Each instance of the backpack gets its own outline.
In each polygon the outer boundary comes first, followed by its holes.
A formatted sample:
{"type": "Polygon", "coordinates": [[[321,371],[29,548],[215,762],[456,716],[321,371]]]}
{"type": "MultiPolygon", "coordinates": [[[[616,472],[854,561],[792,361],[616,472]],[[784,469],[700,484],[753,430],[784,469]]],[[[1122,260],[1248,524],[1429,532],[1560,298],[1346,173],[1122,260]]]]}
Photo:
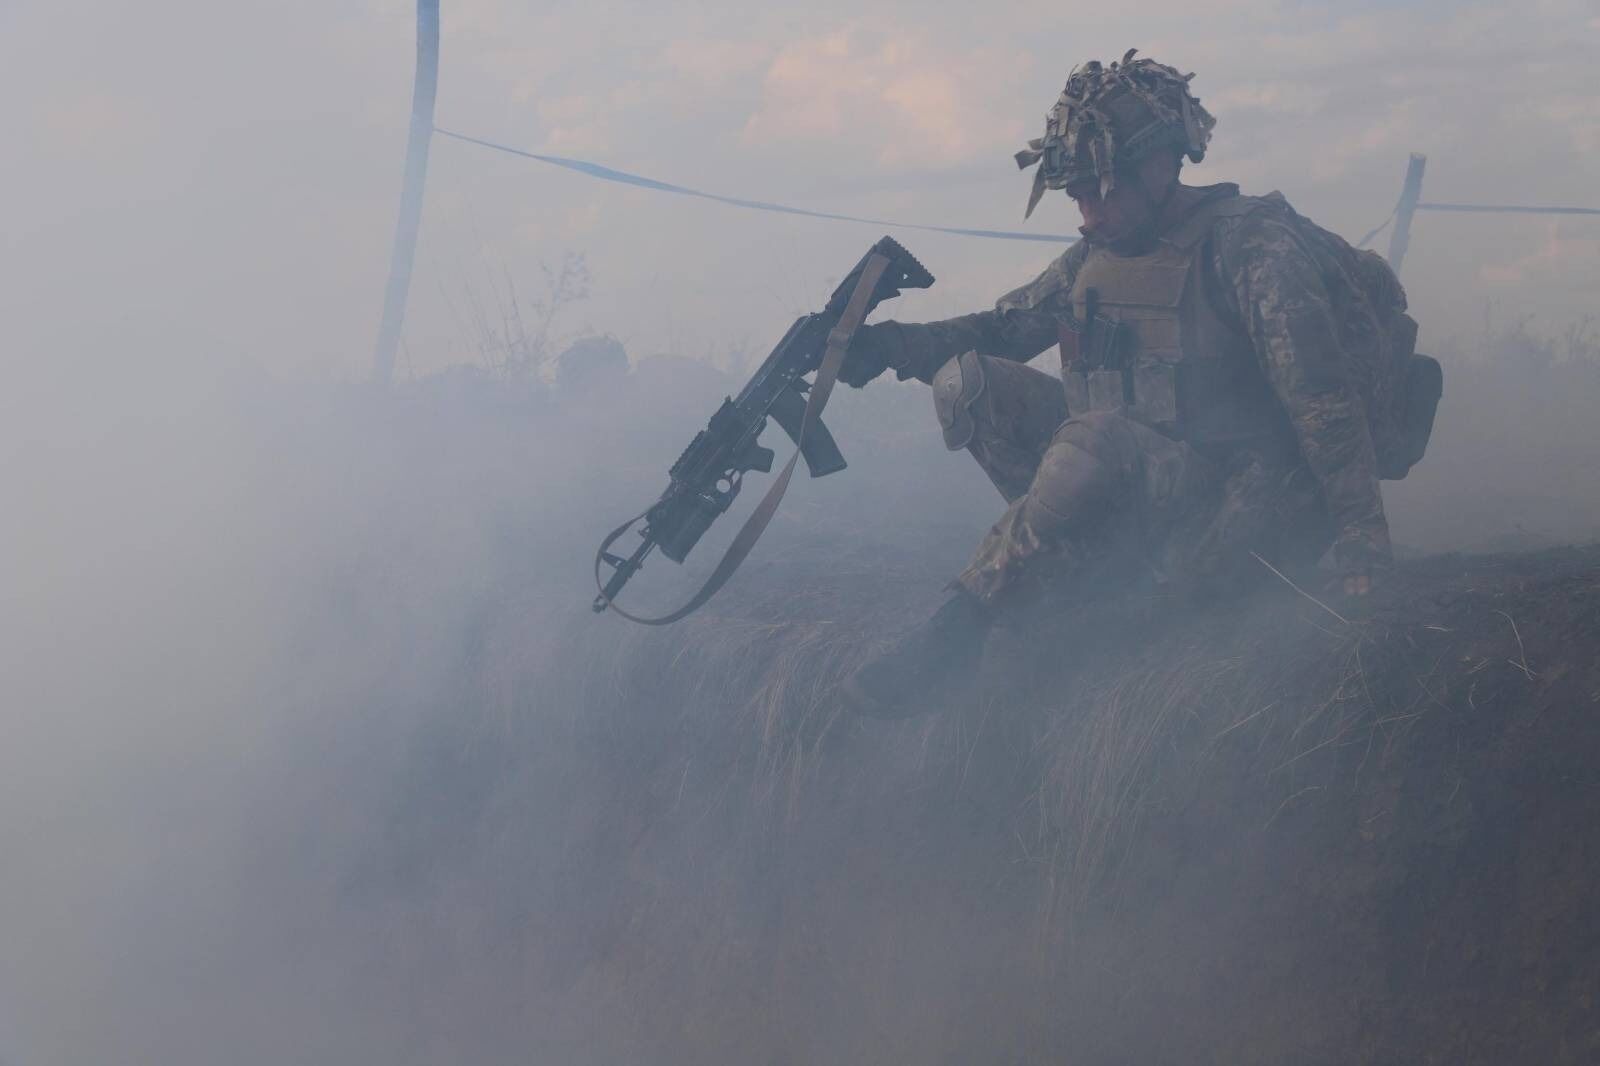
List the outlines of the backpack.
{"type": "Polygon", "coordinates": [[[1408,313],[1405,294],[1395,273],[1381,256],[1370,250],[1356,249],[1342,238],[1294,212],[1278,193],[1267,198],[1278,200],[1322,268],[1323,279],[1333,301],[1348,378],[1364,405],[1377,458],[1378,474],[1384,480],[1401,480],[1423,456],[1430,438],[1443,384],[1442,368],[1437,360],[1414,351],[1418,326],[1408,313]]]}

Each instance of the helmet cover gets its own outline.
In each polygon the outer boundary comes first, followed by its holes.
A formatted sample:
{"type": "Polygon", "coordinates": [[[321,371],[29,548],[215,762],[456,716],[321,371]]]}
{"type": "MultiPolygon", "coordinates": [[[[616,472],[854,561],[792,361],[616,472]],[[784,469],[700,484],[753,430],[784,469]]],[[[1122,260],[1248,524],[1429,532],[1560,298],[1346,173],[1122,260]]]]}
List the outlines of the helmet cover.
{"type": "Polygon", "coordinates": [[[1130,49],[1120,61],[1105,65],[1093,60],[1073,69],[1058,100],[1047,115],[1045,135],[1014,156],[1020,169],[1038,165],[1025,216],[1030,215],[1047,188],[1062,189],[1090,178],[1098,179],[1100,195],[1107,195],[1115,186],[1118,173],[1162,147],[1174,148],[1196,164],[1203,158],[1215,121],[1188,89],[1194,74],[1182,75],[1174,68],[1147,58],[1134,59],[1137,49],[1130,49]]]}

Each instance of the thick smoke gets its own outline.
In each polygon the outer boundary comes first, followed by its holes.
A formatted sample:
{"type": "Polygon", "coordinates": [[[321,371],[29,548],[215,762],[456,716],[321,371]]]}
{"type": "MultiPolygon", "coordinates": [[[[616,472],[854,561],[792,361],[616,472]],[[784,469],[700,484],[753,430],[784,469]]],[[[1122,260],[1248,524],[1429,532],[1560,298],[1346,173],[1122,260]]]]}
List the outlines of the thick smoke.
{"type": "MultiPolygon", "coordinates": [[[[384,393],[358,386],[385,259],[410,62],[409,8],[191,4],[101,12],[89,33],[59,5],[0,12],[20,117],[7,198],[17,217],[0,273],[8,380],[0,398],[0,723],[0,1061],[8,1066],[763,1061],[782,1043],[801,1061],[949,1061],[1028,1008],[1026,986],[984,987],[949,958],[1009,964],[995,930],[1030,928],[1043,906],[1033,836],[984,836],[1030,797],[966,790],[1016,754],[920,727],[863,728],[836,720],[822,674],[861,649],[829,643],[841,629],[875,640],[927,608],[1000,506],[973,463],[943,450],[923,387],[883,383],[837,394],[829,417],[851,469],[798,487],[743,574],[693,627],[646,634],[588,611],[595,541],[661,490],[669,461],[796,313],[816,305],[875,235],[554,181],[525,162],[437,152],[400,388],[384,393]],[[556,332],[616,332],[635,356],[631,373],[582,387],[441,367],[483,360],[466,293],[539,289],[538,261],[565,245],[589,249],[596,291],[556,332]],[[763,953],[781,924],[804,927],[779,966],[763,953]],[[838,596],[839,574],[860,575],[855,600],[838,596]]],[[[714,3],[694,12],[534,12],[480,4],[448,24],[442,108],[529,144],[838,210],[965,224],[1007,223],[1025,198],[1007,157],[1026,131],[1006,124],[1059,91],[1060,5],[1016,5],[984,28],[998,43],[972,59],[971,26],[908,3],[858,24],[859,4],[812,5],[816,23],[714,3]],[[760,20],[753,41],[727,40],[731,13],[760,20]]],[[[1165,4],[1171,61],[1214,67],[1224,143],[1197,181],[1243,176],[1350,234],[1383,214],[1410,148],[1435,152],[1432,190],[1558,201],[1593,187],[1594,127],[1581,34],[1595,32],[1575,4],[1468,25],[1460,46],[1395,57],[1422,32],[1343,21],[1319,30],[1226,16],[1275,43],[1244,76],[1221,71],[1246,48],[1193,5],[1165,4]],[[1457,117],[1459,93],[1511,49],[1548,88],[1536,108],[1508,89],[1486,115],[1505,143],[1457,117]]],[[[1600,529],[1600,351],[1579,317],[1593,298],[1593,237],[1436,216],[1419,225],[1408,274],[1428,348],[1446,364],[1445,402],[1429,459],[1388,493],[1397,543],[1410,555],[1591,541],[1600,529]],[[1488,289],[1525,302],[1482,323],[1469,309],[1488,289]]],[[[1043,265],[1049,249],[906,237],[941,284],[887,312],[910,320],[975,310],[1043,265]]],[[[738,522],[730,515],[682,569],[658,561],[629,590],[641,607],[667,605],[703,575],[738,522]]],[[[1104,55],[1120,54],[1144,27],[1118,17],[1091,27],[1104,55]]]]}
{"type": "MultiPolygon", "coordinates": [[[[729,971],[709,955],[759,933],[777,886],[760,876],[758,825],[781,838],[796,758],[825,758],[892,783],[911,771],[870,737],[836,730],[825,755],[749,749],[772,763],[753,794],[747,775],[681,758],[710,714],[750,729],[761,709],[716,708],[738,677],[662,685],[657,706],[635,685],[640,660],[691,673],[697,642],[747,639],[752,672],[784,649],[754,638],[735,619],[829,624],[815,591],[839,567],[902,574],[874,608],[886,631],[928,602],[999,504],[966,457],[943,452],[923,388],[885,384],[841,396],[831,417],[852,469],[801,488],[704,629],[643,635],[587,611],[587,572],[597,534],[659,492],[666,463],[737,378],[670,358],[579,390],[456,374],[383,393],[244,380],[153,387],[131,373],[126,388],[79,398],[73,420],[16,409],[5,479],[28,505],[8,524],[4,848],[0,1032],[12,1062],[246,1062],[615,1061],[666,1019],[628,998],[627,966],[680,967],[681,1008],[730,1026],[737,1015],[703,1012],[727,987],[702,984],[729,971]],[[714,921],[688,890],[709,882],[680,862],[720,854],[729,865],[714,921]],[[663,750],[673,753],[682,801],[711,808],[655,810],[663,750]],[[753,822],[728,812],[777,803],[753,822]],[[719,842],[707,827],[747,834],[719,842]],[[626,966],[616,953],[648,949],[626,966]]],[[[1449,377],[1434,456],[1391,494],[1398,540],[1411,552],[1590,538],[1596,529],[1592,435],[1584,431],[1600,368],[1588,349],[1541,362],[1507,350],[1447,355],[1449,377]]],[[[665,604],[707,568],[736,521],[728,518],[684,570],[658,562],[639,579],[638,601],[665,604]]],[[[934,1005],[968,993],[934,983],[893,1000],[934,1005]]],[[[741,1025],[771,1031],[770,1000],[753,992],[741,1025]]],[[[729,752],[725,738],[705,738],[708,758],[729,752]]],[[[822,949],[844,931],[817,929],[822,949]]]]}

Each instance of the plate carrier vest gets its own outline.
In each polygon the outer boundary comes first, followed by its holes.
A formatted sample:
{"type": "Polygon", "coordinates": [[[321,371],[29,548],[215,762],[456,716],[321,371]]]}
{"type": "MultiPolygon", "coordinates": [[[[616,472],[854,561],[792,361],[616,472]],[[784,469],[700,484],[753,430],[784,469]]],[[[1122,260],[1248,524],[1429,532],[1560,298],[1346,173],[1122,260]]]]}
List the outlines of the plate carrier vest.
{"type": "Polygon", "coordinates": [[[1273,208],[1273,200],[1234,194],[1203,201],[1143,255],[1123,256],[1101,247],[1091,249],[1078,270],[1069,294],[1073,320],[1061,324],[1060,351],[1069,412],[1112,411],[1123,413],[1167,435],[1202,447],[1268,438],[1286,442],[1294,440],[1288,418],[1277,403],[1249,339],[1232,313],[1219,307],[1206,251],[1214,220],[1273,208]]]}

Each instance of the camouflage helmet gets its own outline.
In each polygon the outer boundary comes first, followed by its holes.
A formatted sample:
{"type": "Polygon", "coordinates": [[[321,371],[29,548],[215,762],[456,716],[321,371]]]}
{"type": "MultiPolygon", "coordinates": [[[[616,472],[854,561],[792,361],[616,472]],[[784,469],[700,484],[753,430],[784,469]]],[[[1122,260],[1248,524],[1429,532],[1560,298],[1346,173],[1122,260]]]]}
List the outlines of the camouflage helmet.
{"type": "Polygon", "coordinates": [[[1086,178],[1098,178],[1102,197],[1114,189],[1117,173],[1161,147],[1175,148],[1194,162],[1202,161],[1215,121],[1188,89],[1194,74],[1182,75],[1174,68],[1146,58],[1134,59],[1137,49],[1130,49],[1120,61],[1107,66],[1092,60],[1073,70],[1061,95],[1048,114],[1045,135],[1029,142],[1028,148],[1015,154],[1019,169],[1038,164],[1025,216],[1030,215],[1047,188],[1063,189],[1086,178]]]}

